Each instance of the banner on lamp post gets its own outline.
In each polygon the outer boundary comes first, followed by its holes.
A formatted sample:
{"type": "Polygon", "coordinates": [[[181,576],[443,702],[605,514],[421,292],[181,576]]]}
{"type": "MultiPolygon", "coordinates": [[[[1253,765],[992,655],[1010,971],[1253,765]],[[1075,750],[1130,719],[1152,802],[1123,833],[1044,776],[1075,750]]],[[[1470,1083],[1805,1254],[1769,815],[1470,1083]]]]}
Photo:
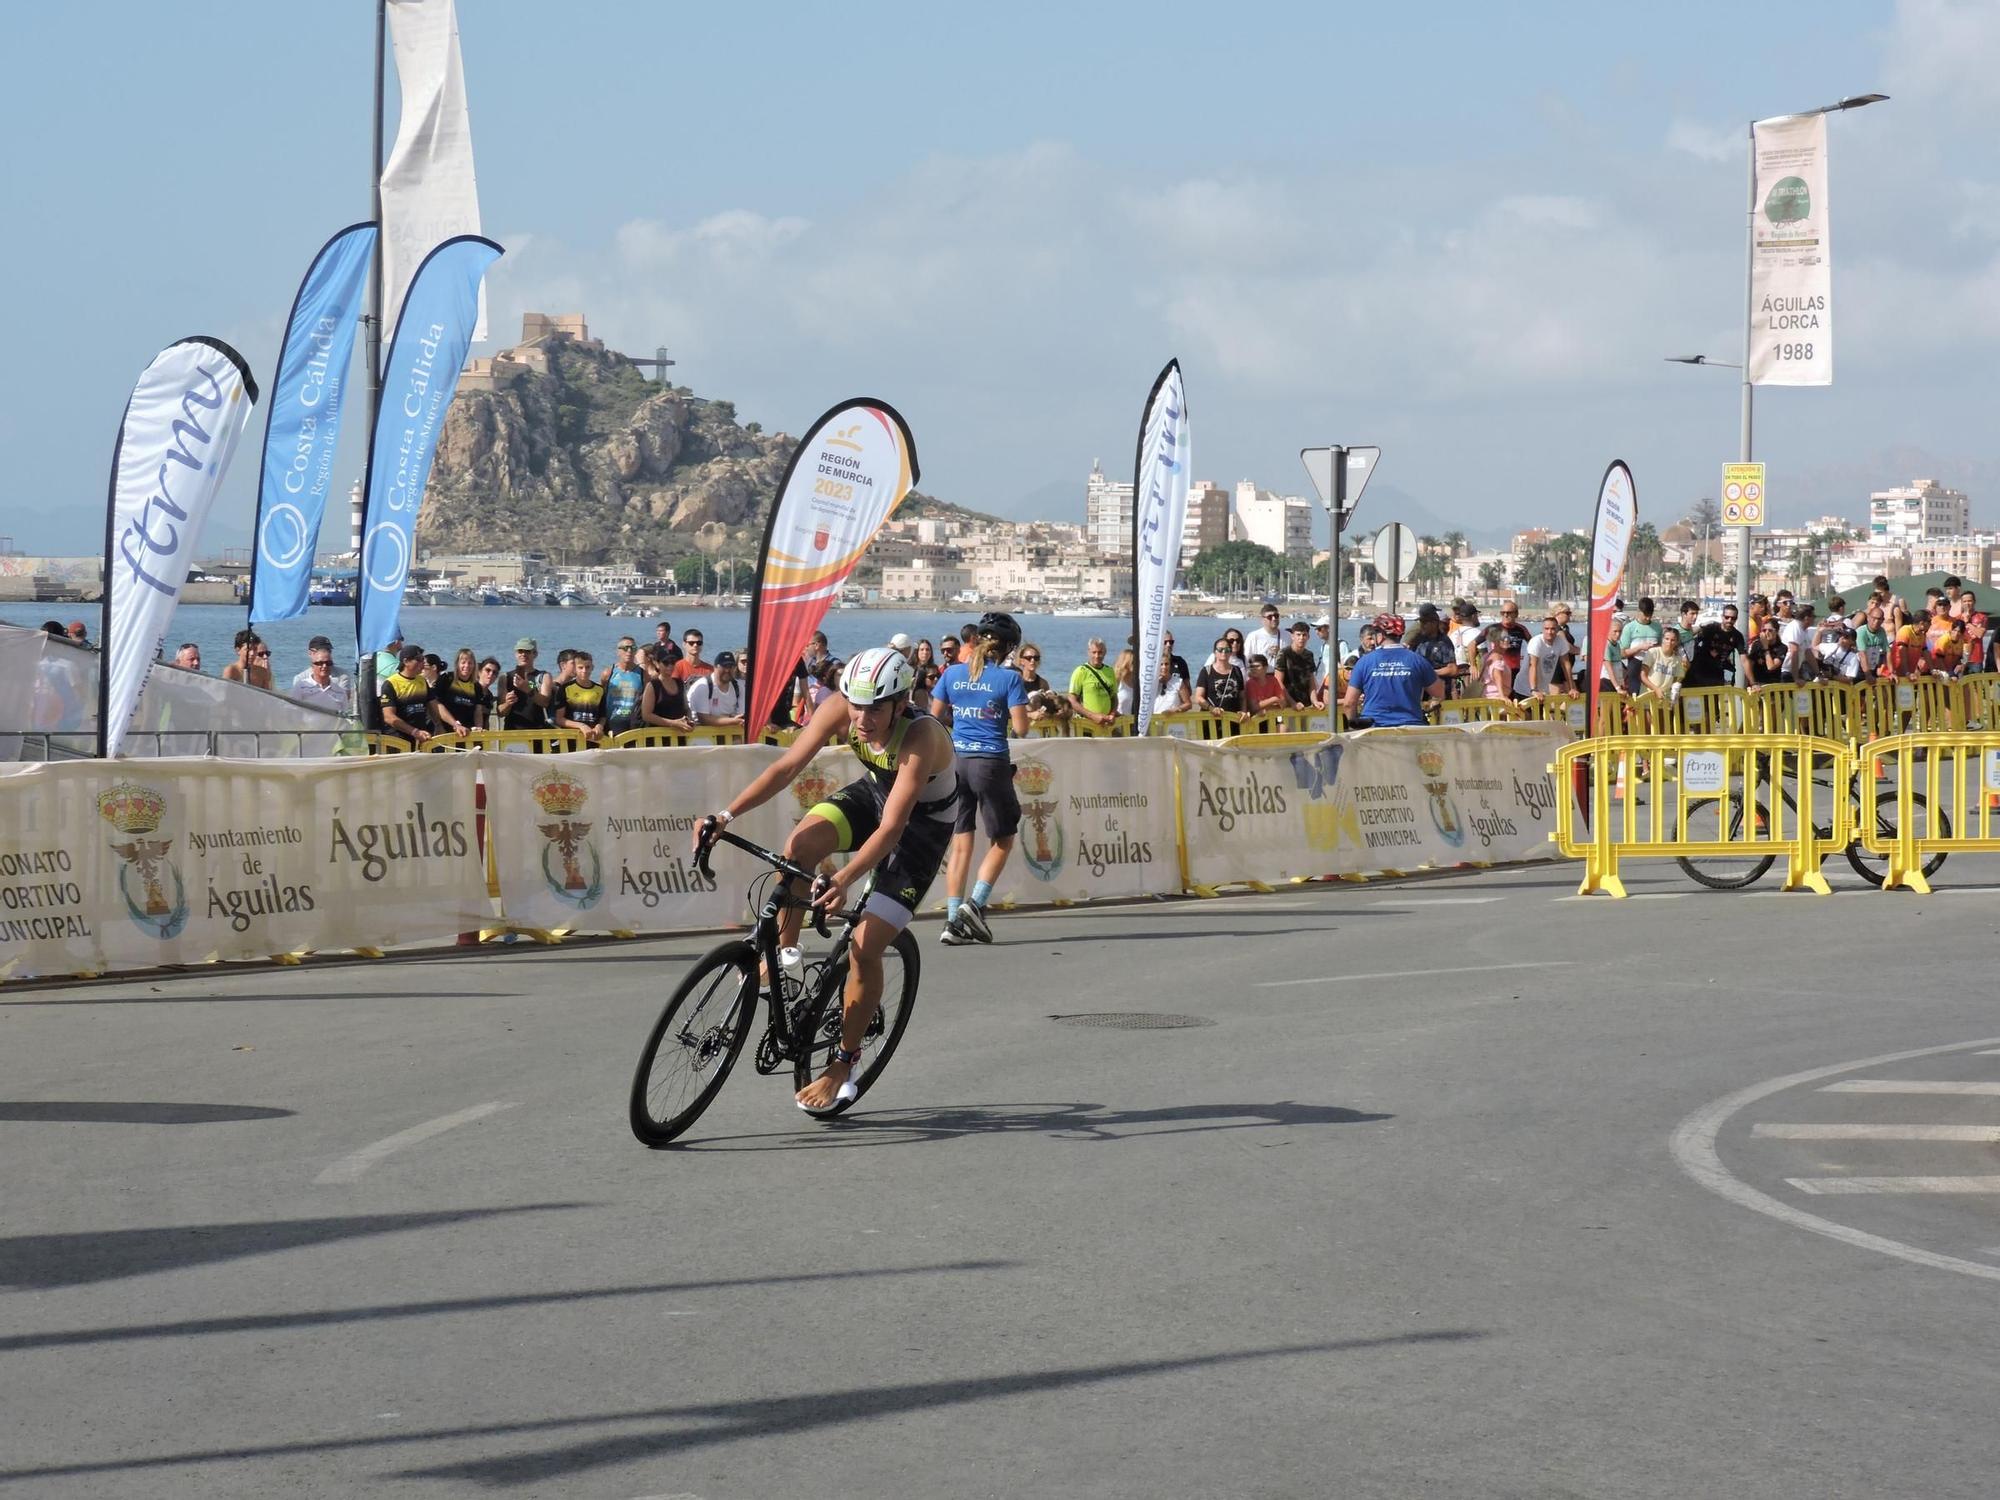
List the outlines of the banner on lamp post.
{"type": "Polygon", "coordinates": [[[470,344],[483,273],[504,251],[491,240],[469,235],[449,239],[431,251],[410,283],[383,368],[380,405],[369,444],[356,598],[358,646],[363,653],[380,650],[396,637],[403,594],[413,557],[415,525],[447,408],[454,394],[470,344]]]}
{"type": "Polygon", "coordinates": [[[882,525],[891,517],[919,476],[914,443],[905,420],[887,402],[858,397],[833,407],[811,427],[790,458],[770,512],[758,565],[750,621],[751,689],[746,735],[753,740],[768,723],[802,651],[882,525]]]}
{"type": "Polygon", "coordinates": [[[1133,544],[1134,634],[1138,656],[1134,696],[1135,733],[1144,737],[1150,725],[1186,517],[1190,474],[1190,437],[1182,376],[1177,360],[1170,360],[1155,381],[1144,408],[1135,457],[1133,544]]]}
{"type": "Polygon", "coordinates": [[[1829,385],[1832,380],[1832,313],[1826,117],[1825,113],[1760,120],[1753,126],[1754,180],[1749,358],[1746,379],[1755,384],[1795,386],[1829,385]]]}
{"type": "Polygon", "coordinates": [[[114,453],[107,513],[98,730],[100,755],[117,755],[153,664],[157,659],[209,513],[259,392],[242,355],[220,340],[197,336],[168,345],[144,370],[125,409],[114,453]]]}
{"type": "Polygon", "coordinates": [[[346,382],[377,230],[373,223],[362,223],[341,230],[318,252],[301,285],[282,341],[268,415],[259,483],[249,610],[253,623],[295,618],[307,612],[316,543],[330,486],[344,406],[346,382]]]}

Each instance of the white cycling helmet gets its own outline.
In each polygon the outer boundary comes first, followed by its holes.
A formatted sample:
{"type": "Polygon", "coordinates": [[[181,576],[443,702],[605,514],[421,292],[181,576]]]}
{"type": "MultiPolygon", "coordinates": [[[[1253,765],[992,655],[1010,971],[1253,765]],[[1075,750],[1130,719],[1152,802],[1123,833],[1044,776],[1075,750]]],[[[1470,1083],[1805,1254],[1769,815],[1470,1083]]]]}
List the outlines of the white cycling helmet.
{"type": "Polygon", "coordinates": [[[907,694],[914,686],[915,674],[912,665],[902,653],[889,647],[874,647],[859,652],[850,661],[842,674],[841,691],[851,704],[862,707],[907,694]]]}

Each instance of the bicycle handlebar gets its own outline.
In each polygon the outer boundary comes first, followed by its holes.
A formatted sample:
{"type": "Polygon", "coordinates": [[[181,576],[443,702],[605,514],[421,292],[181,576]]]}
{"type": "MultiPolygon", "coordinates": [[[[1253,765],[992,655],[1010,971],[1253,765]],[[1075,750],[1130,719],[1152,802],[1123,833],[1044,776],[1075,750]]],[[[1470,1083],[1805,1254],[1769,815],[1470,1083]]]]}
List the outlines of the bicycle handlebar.
{"type": "MultiPolygon", "coordinates": [[[[725,842],[737,847],[790,878],[807,881],[811,893],[802,906],[811,913],[811,925],[822,938],[830,938],[827,909],[816,904],[816,898],[827,882],[821,877],[779,854],[729,831],[711,816],[704,819],[695,857],[696,868],[703,877],[713,880],[710,858],[715,842],[725,842]]],[[[858,910],[833,913],[850,920],[859,915],[858,910]]]]}

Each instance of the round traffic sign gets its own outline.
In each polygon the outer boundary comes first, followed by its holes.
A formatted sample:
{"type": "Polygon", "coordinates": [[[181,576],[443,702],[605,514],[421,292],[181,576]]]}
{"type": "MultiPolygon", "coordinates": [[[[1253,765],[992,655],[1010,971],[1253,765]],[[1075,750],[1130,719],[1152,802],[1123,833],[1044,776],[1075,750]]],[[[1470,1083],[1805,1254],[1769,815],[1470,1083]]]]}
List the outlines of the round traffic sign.
{"type": "Polygon", "coordinates": [[[1730,481],[1724,487],[1724,499],[1732,502],[1742,499],[1744,492],[1744,487],[1736,481],[1730,481]]]}
{"type": "Polygon", "coordinates": [[[1743,496],[1747,501],[1755,502],[1761,498],[1761,485],[1753,481],[1743,486],[1743,496]]]}

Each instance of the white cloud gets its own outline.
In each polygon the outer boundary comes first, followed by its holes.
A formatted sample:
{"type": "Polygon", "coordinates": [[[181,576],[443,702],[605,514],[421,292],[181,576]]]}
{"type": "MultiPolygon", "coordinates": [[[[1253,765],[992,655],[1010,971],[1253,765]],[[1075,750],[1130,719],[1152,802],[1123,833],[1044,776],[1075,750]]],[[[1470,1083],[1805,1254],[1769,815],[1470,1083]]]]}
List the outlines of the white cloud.
{"type": "Polygon", "coordinates": [[[1685,153],[1707,162],[1744,161],[1747,151],[1747,129],[1745,125],[1715,126],[1678,118],[1670,124],[1666,139],[1668,149],[1685,153]]]}
{"type": "Polygon", "coordinates": [[[1994,85],[2000,74],[2000,7],[1991,0],[1899,0],[1886,54],[1888,93],[1941,106],[1962,118],[1990,121],[2000,117],[2000,92],[1994,85]]]}

